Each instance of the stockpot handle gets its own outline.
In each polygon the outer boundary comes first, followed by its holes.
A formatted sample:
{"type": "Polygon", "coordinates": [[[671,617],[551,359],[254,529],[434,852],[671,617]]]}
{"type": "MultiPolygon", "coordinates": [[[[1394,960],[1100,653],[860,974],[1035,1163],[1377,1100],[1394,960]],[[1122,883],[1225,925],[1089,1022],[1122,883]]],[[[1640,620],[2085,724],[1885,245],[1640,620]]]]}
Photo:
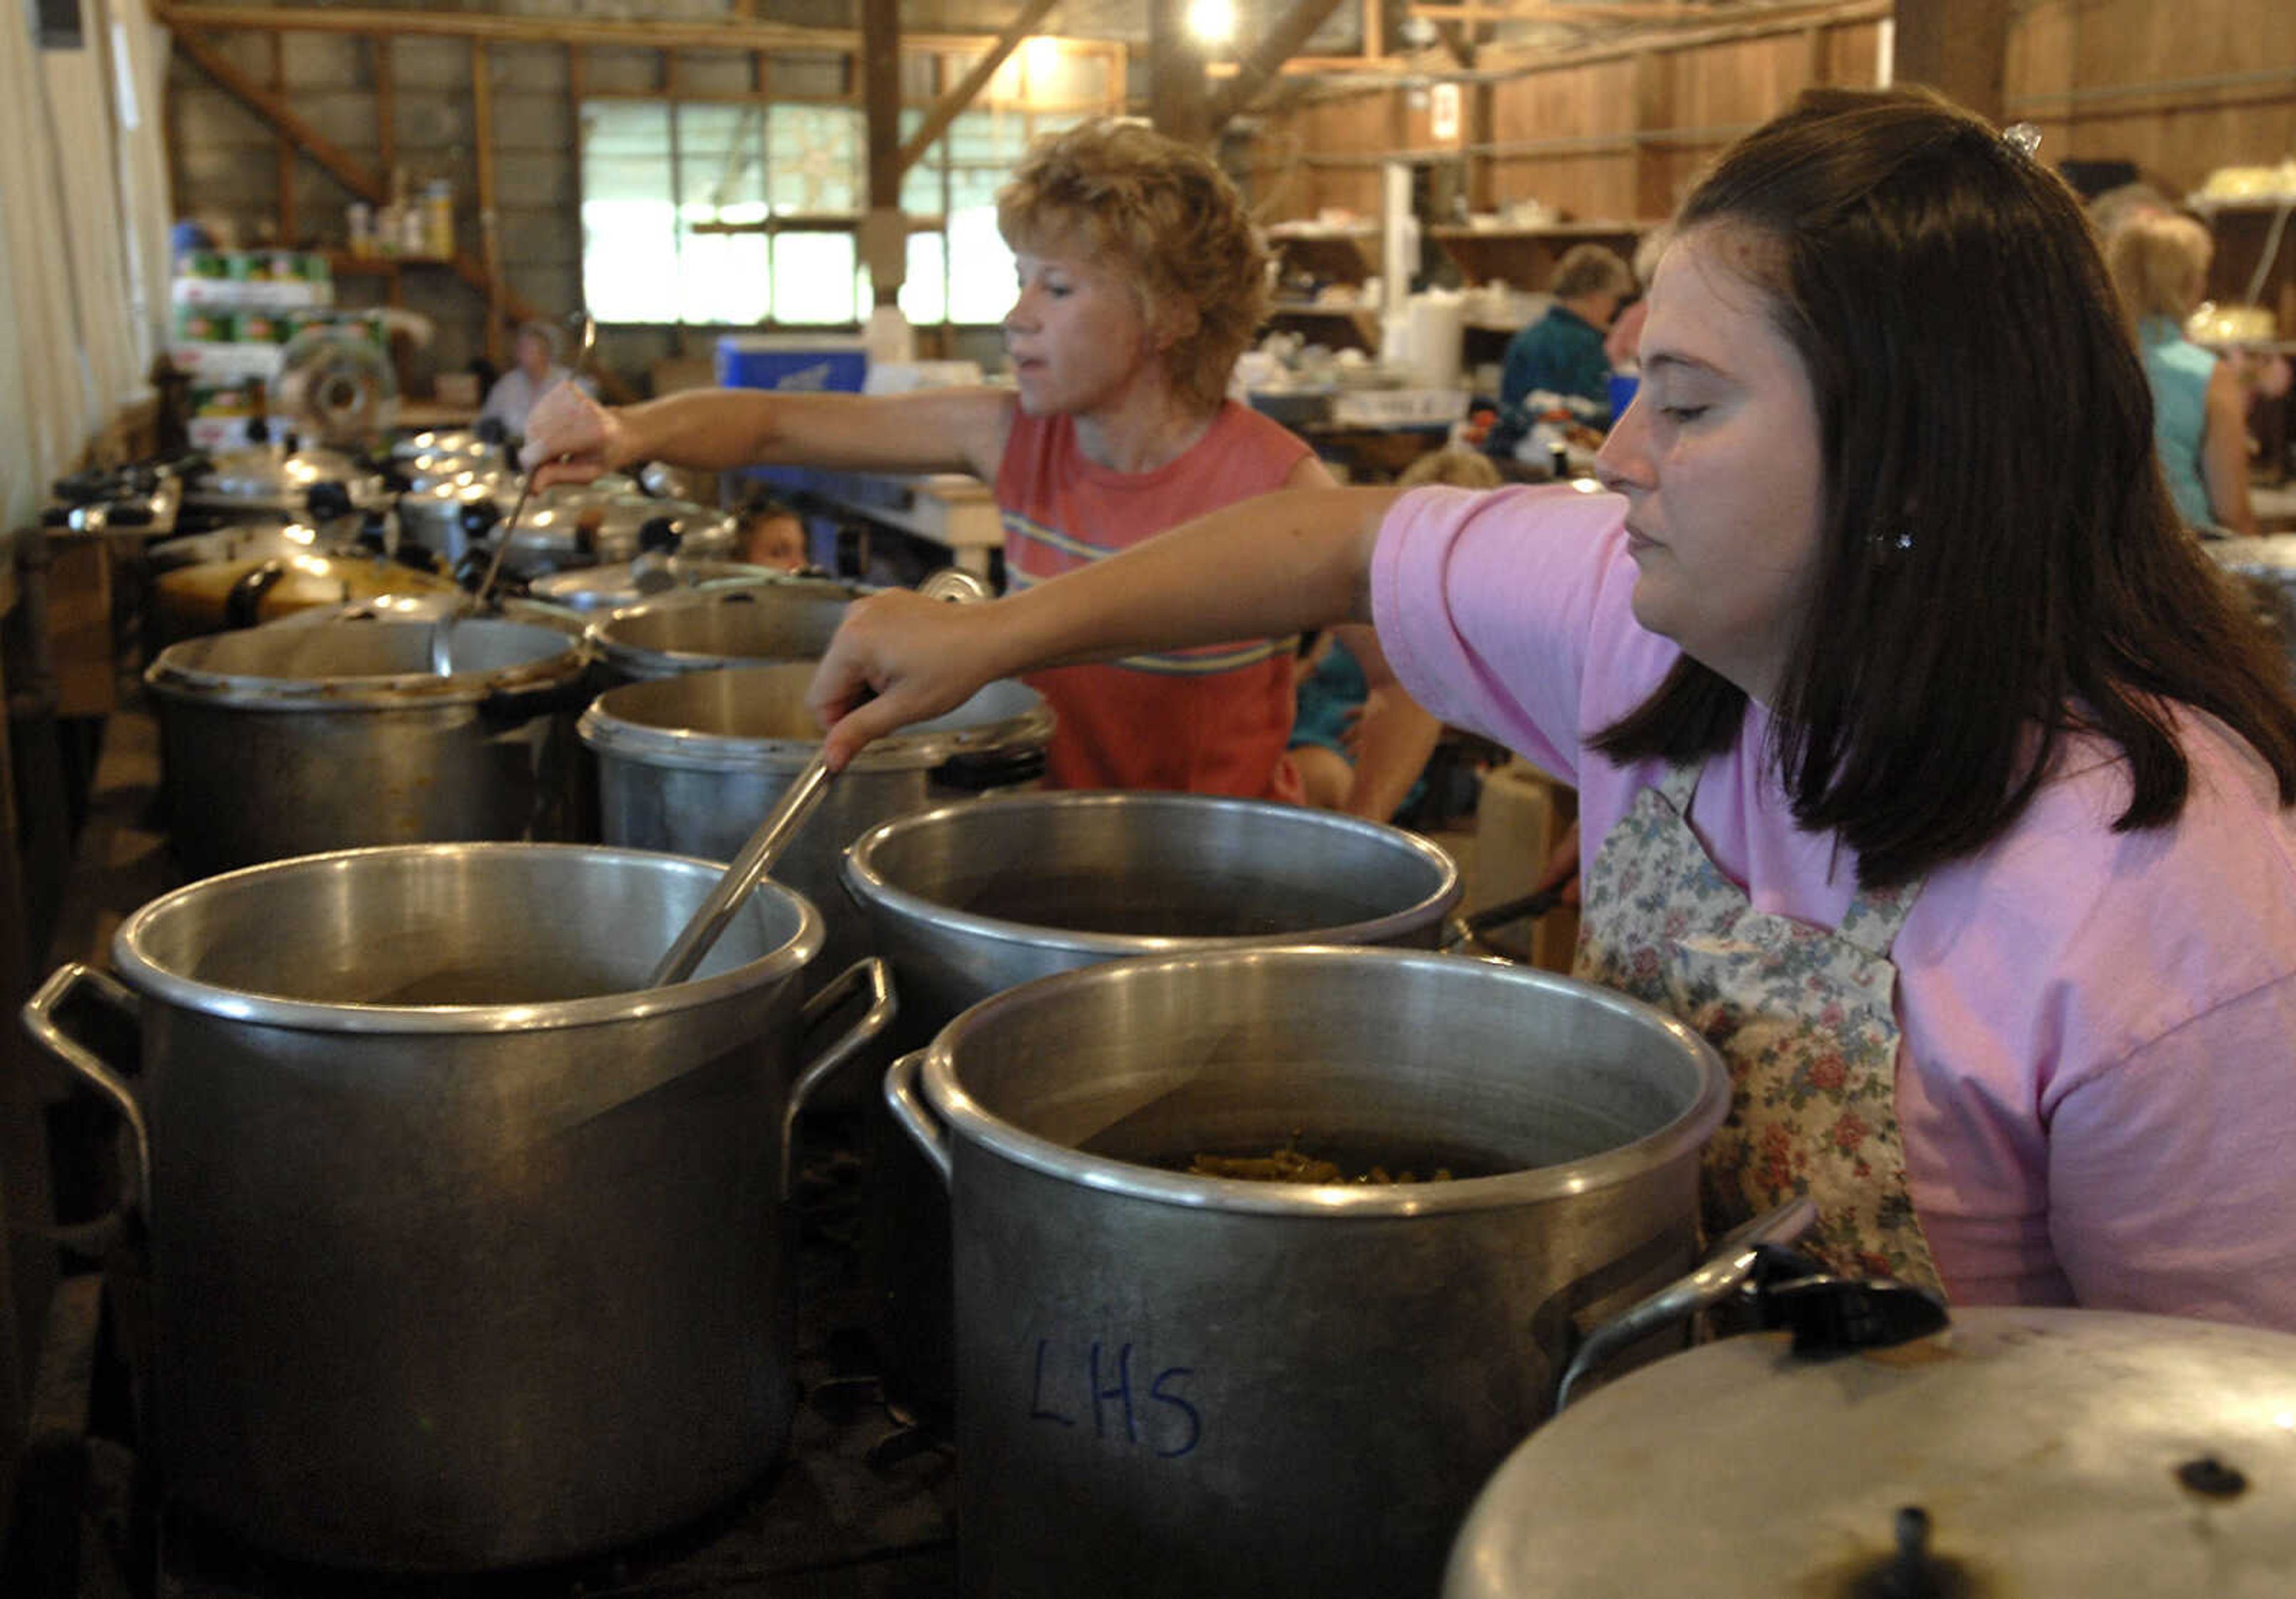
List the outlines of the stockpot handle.
{"type": "Polygon", "coordinates": [[[875,1038],[894,1017],[897,1007],[887,965],[881,958],[871,956],[858,960],[805,1002],[800,1016],[800,1034],[808,1034],[865,983],[870,1003],[865,1013],[832,1044],[800,1070],[790,1091],[782,1119],[783,1181],[788,1182],[791,1136],[798,1113],[822,1082],[875,1038]]]}
{"type": "Polygon", "coordinates": [[[1578,1385],[1592,1370],[1648,1334],[1716,1306],[1737,1292],[1750,1277],[1763,1246],[1789,1243],[1817,1223],[1818,1210],[1808,1196],[1799,1196],[1730,1232],[1698,1268],[1598,1327],[1577,1349],[1557,1386],[1554,1408],[1558,1412],[1571,1403],[1578,1385]]]}
{"type": "Polygon", "coordinates": [[[918,1088],[918,1078],[927,1052],[920,1050],[897,1059],[889,1068],[884,1081],[883,1095],[890,1113],[939,1174],[946,1185],[953,1180],[953,1158],[947,1132],[927,1104],[918,1088]]]}
{"type": "Polygon", "coordinates": [[[150,1205],[150,1137],[146,1118],[132,1087],[113,1068],[64,1031],[55,1017],[73,991],[84,984],[90,995],[136,1022],[141,1011],[134,993],[109,973],[76,961],[60,966],[25,1004],[20,1014],[29,1035],[112,1103],[126,1121],[133,1140],[136,1168],[129,1191],[109,1216],[80,1231],[91,1237],[102,1235],[131,1204],[148,1217],[150,1205]]]}
{"type": "Polygon", "coordinates": [[[543,717],[581,712],[598,696],[599,690],[591,665],[586,662],[579,672],[562,681],[531,687],[490,690],[479,703],[478,713],[483,726],[499,731],[507,731],[543,717]]]}

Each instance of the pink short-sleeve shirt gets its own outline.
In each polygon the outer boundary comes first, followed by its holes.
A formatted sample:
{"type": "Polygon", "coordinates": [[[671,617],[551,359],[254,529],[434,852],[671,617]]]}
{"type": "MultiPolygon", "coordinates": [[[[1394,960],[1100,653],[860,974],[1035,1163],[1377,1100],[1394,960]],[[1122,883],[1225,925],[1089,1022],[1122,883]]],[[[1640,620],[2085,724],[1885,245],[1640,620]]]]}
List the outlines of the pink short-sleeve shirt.
{"type": "MultiPolygon", "coordinates": [[[[1903,1037],[1898,1099],[1915,1205],[1949,1292],[1961,1303],[2084,1304],[2296,1327],[2296,829],[2262,760],[2209,718],[2187,711],[2177,724],[2194,773],[2188,804],[2169,827],[2115,833],[2129,790],[2114,749],[2076,743],[2008,834],[1929,876],[1894,949],[1903,1037]]],[[[1621,499],[1559,488],[1470,492],[1431,488],[1403,497],[1389,515],[1374,556],[1374,612],[1382,643],[1406,691],[1444,720],[1484,733],[1579,789],[1584,860],[1660,770],[1653,761],[1621,767],[1587,748],[1587,740],[1644,701],[1679,658],[1676,646],[1635,622],[1621,499]]],[[[1802,832],[1761,752],[1768,724],[1756,705],[1735,746],[1705,765],[1690,819],[1710,857],[1762,909],[1832,928],[1855,892],[1855,857],[1832,835],[1802,832]]]]}

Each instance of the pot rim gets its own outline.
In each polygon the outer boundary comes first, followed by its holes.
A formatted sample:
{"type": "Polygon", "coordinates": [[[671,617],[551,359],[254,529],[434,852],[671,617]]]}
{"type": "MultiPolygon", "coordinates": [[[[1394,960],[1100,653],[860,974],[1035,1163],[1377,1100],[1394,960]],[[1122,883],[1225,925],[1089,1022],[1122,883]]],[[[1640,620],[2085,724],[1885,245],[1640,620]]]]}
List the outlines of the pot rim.
{"type": "Polygon", "coordinates": [[[1015,807],[1079,808],[1115,806],[1261,810],[1283,814],[1292,822],[1375,837],[1385,846],[1405,848],[1438,871],[1434,890],[1410,906],[1365,921],[1290,933],[1208,936],[1119,934],[1054,928],[964,912],[893,884],[875,865],[873,857],[886,838],[904,831],[975,814],[975,807],[960,800],[882,822],[857,839],[844,854],[841,873],[847,889],[865,908],[874,904],[908,919],[931,922],[974,939],[1083,955],[1103,960],[1144,955],[1300,946],[1305,939],[1334,943],[1379,944],[1432,918],[1439,922],[1455,908],[1464,892],[1457,863],[1432,841],[1406,829],[1337,812],[1247,799],[1148,791],[1066,791],[1000,797],[996,802],[1004,815],[1015,807]]]}
{"type": "Polygon", "coordinates": [[[1686,1025],[1623,995],[1538,969],[1456,955],[1365,947],[1294,945],[1259,950],[1219,950],[1113,962],[1037,979],[982,1000],[950,1022],[928,1046],[919,1078],[927,1102],[952,1132],[1015,1164],[1097,1191],[1158,1203],[1225,1212],[1352,1220],[1429,1216],[1519,1206],[1612,1189],[1700,1151],[1723,1123],[1731,1101],[1731,1078],[1713,1047],[1686,1025]],[[1639,1138],[1578,1160],[1479,1177],[1387,1186],[1298,1185],[1189,1176],[1093,1154],[1023,1130],[985,1109],[957,1080],[955,1049],[966,1035],[988,1025],[1005,1012],[1043,1003],[1073,988],[1196,966],[1238,963],[1310,964],[1345,961],[1404,965],[1469,962],[1491,969],[1489,979],[1546,990],[1566,989],[1607,1009],[1651,1023],[1688,1048],[1706,1079],[1694,1100],[1667,1124],[1639,1138]]]}
{"type": "Polygon", "coordinates": [[[437,857],[550,851],[603,858],[674,864],[709,883],[723,876],[725,865],[689,856],[619,847],[569,843],[472,842],[390,845],[328,851],[255,865],[184,885],[144,905],[119,925],[111,942],[111,966],[134,990],[184,1008],[234,1021],[322,1032],[366,1034],[483,1034],[561,1029],[658,1016],[699,1008],[798,973],[819,953],[826,939],[820,911],[805,895],[769,880],[760,882],[752,893],[777,895],[794,903],[800,914],[797,933],[766,955],[728,971],[660,989],[638,988],[576,999],[531,1004],[414,1006],[304,1000],[219,987],[159,965],[137,946],[151,922],[184,900],[254,879],[353,870],[357,863],[392,857],[437,857]]]}
{"type": "Polygon", "coordinates": [[[626,669],[649,676],[814,659],[807,656],[729,656],[696,650],[665,648],[627,642],[613,637],[612,628],[630,619],[670,610],[714,605],[757,605],[765,595],[781,599],[795,590],[815,598],[849,603],[877,591],[874,587],[838,579],[781,573],[767,581],[727,588],[673,591],[603,614],[590,624],[586,636],[595,651],[626,669]]]}
{"type": "MultiPolygon", "coordinates": [[[[601,760],[619,759],[650,767],[724,773],[794,773],[818,753],[823,739],[753,737],[636,721],[620,716],[609,701],[619,697],[624,703],[665,682],[682,682],[705,675],[694,673],[617,685],[593,701],[576,723],[578,735],[601,760]]],[[[873,742],[852,759],[846,771],[858,773],[904,771],[937,767],[960,754],[1046,743],[1054,733],[1054,715],[1041,695],[1013,678],[1003,681],[1028,695],[1026,708],[1016,714],[962,727],[905,730],[873,742]]],[[[812,663],[758,660],[718,668],[723,674],[786,673],[793,667],[810,671],[812,663]]]]}
{"type": "MultiPolygon", "coordinates": [[[[361,711],[475,703],[507,691],[539,688],[572,681],[589,668],[583,641],[536,623],[478,617],[456,617],[455,627],[508,626],[565,641],[554,654],[485,671],[458,672],[444,676],[426,671],[348,676],[276,677],[215,670],[191,661],[213,648],[215,640],[239,636],[233,633],[202,635],[170,644],[145,668],[143,682],[163,699],[261,711],[361,711]]],[[[410,627],[431,631],[437,620],[364,618],[344,619],[341,625],[372,628],[410,627]]]]}

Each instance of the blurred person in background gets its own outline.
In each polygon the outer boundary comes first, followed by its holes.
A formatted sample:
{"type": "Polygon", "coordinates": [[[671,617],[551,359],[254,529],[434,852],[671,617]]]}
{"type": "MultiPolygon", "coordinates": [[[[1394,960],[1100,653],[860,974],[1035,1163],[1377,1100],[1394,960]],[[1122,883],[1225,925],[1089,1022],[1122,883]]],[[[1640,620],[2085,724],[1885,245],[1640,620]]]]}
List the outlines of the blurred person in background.
{"type": "Polygon", "coordinates": [[[2149,207],[2127,210],[2104,242],[2112,279],[2139,348],[2153,398],[2154,434],[2161,468],[2179,514],[2189,527],[2252,537],[2259,531],[2248,495],[2247,401],[2237,365],[2187,340],[2183,326],[2203,296],[2213,245],[2206,228],[2188,217],[2149,207]]]}

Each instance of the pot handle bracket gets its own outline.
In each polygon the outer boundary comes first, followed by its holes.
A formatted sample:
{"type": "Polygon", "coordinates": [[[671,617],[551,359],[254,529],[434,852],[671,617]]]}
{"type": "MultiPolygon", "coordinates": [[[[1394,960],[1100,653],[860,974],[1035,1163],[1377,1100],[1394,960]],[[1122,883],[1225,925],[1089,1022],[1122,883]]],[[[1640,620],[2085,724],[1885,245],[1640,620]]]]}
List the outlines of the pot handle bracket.
{"type": "Polygon", "coordinates": [[[885,961],[871,955],[856,962],[806,1001],[800,1010],[800,1029],[808,1035],[865,985],[870,1004],[864,1014],[834,1042],[800,1070],[789,1095],[782,1128],[783,1169],[786,1182],[790,1168],[790,1146],[797,1114],[821,1083],[874,1039],[892,1020],[898,1007],[885,961]]]}
{"type": "Polygon", "coordinates": [[[917,1080],[927,1052],[921,1050],[897,1059],[888,1070],[883,1086],[884,1098],[890,1112],[922,1153],[937,1169],[946,1185],[953,1179],[953,1160],[948,1135],[920,1094],[917,1080]]]}
{"type": "Polygon", "coordinates": [[[1738,1292],[1753,1274],[1764,1246],[1791,1242],[1816,1225],[1819,1216],[1814,1201],[1800,1195],[1733,1230],[1696,1269],[1596,1328],[1575,1351],[1556,1388],[1554,1408],[1558,1412],[1570,1404],[1580,1383],[1600,1365],[1652,1332],[1713,1308],[1738,1292]]]}
{"type": "Polygon", "coordinates": [[[131,1209],[150,1215],[150,1139],[147,1119],[132,1087],[109,1063],[64,1032],[56,1016],[74,990],[85,986],[90,996],[134,1021],[140,1011],[134,992],[110,974],[78,961],[61,965],[23,1006],[20,1016],[29,1035],[115,1105],[126,1122],[133,1142],[135,1172],[118,1206],[102,1218],[73,1229],[59,1239],[79,1250],[85,1243],[99,1255],[131,1209]]]}

